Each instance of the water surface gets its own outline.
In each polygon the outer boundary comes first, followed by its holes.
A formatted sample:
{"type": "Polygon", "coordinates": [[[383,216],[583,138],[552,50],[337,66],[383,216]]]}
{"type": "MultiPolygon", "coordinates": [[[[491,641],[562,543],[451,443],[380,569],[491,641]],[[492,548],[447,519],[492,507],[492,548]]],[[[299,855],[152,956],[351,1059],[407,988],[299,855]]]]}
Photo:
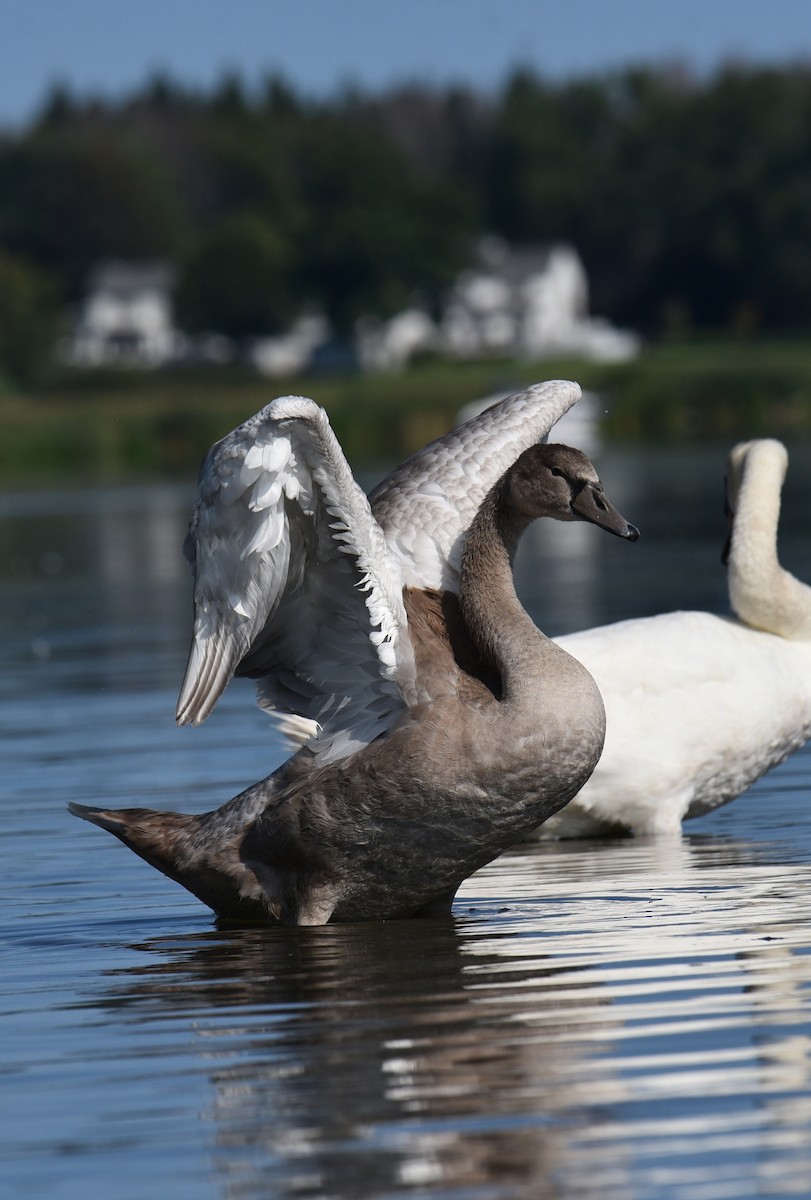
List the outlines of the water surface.
{"type": "MultiPolygon", "coordinates": [[[[235,684],[203,728],[178,730],[171,719],[190,634],[190,583],[180,555],[192,488],[156,487],[0,496],[2,839],[0,843],[2,1041],[0,1195],[64,1200],[95,1195],[110,1200],[329,1197],[506,1200],[527,1197],[696,1200],[811,1194],[811,821],[811,753],[802,750],[731,805],[687,826],[683,841],[664,847],[631,841],[521,846],[465,883],[451,920],[294,930],[218,928],[209,911],[105,834],[67,816],[66,801],[201,811],[217,805],[276,766],[283,755],[244,682],[235,684]]],[[[608,493],[644,534],[635,547],[585,527],[535,527],[518,560],[519,587],[535,618],[551,633],[681,606],[727,611],[721,566],[723,446],[696,451],[611,450],[598,461],[608,493]]],[[[808,448],[793,451],[780,548],[786,564],[808,580],[808,448]]]]}

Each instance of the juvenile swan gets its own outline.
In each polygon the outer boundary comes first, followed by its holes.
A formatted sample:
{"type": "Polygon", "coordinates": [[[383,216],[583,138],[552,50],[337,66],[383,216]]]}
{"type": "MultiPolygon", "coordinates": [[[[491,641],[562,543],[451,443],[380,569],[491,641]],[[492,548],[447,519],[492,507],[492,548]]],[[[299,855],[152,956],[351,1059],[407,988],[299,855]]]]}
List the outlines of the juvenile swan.
{"type": "MultiPolygon", "coordinates": [[[[463,672],[444,629],[435,622],[439,594],[410,583],[349,469],[321,409],[302,398],[283,398],[260,413],[262,433],[246,453],[244,435],[219,444],[202,477],[217,499],[202,495],[191,530],[197,553],[195,638],[177,715],[183,721],[204,716],[235,670],[259,676],[265,704],[319,726],[304,748],[272,775],[213,813],[194,817],[136,809],[117,812],[71,805],[73,812],[104,827],[223,916],[269,919],[301,925],[447,912],[460,882],[568,801],[590,774],[603,746],[603,701],[588,671],[538,631],[517,600],[512,582],[511,560],[524,527],[540,515],[589,520],[632,541],[638,533],[610,506],[590,461],[569,447],[536,445],[523,453],[486,494],[464,540],[458,569],[459,599],[447,594],[461,658],[472,643],[489,668],[490,687],[463,672]],[[232,547],[223,575],[222,538],[232,547]],[[201,537],[200,522],[213,524],[201,537]]],[[[435,481],[429,490],[432,505],[443,500],[435,481]]]]}
{"type": "MultiPolygon", "coordinates": [[[[348,674],[348,659],[357,668],[370,663],[374,678],[388,646],[387,634],[376,650],[370,641],[386,630],[376,618],[379,607],[398,609],[402,586],[457,591],[462,540],[487,492],[523,450],[538,442],[581,395],[577,383],[551,380],[510,396],[494,408],[437,439],[404,462],[366,498],[356,483],[324,412],[311,401],[288,397],[273,402],[213,446],[204,462],[185,552],[195,573],[195,617],[192,647],[177,707],[177,722],[198,724],[207,718],[233,674],[255,677],[260,704],[272,715],[287,714],[281,725],[294,741],[307,740],[325,712],[342,706],[344,729],[348,702],[354,715],[367,713],[371,683],[368,669],[348,674]]],[[[584,505],[592,493],[587,488],[579,498],[584,505]]],[[[594,504],[590,519],[597,520],[600,512],[594,504]]]]}
{"type": "Polygon", "coordinates": [[[767,439],[740,443],[730,453],[727,478],[727,501],[731,524],[726,557],[730,600],[738,619],[726,619],[703,612],[675,612],[651,618],[627,621],[555,639],[588,668],[600,687],[608,716],[605,748],[597,768],[577,797],[538,832],[541,837],[574,837],[626,832],[644,835],[678,835],[683,819],[699,816],[737,797],[752,783],[811,737],[811,589],[780,566],[776,550],[781,491],[788,464],[787,452],[779,441],[767,439]]]}

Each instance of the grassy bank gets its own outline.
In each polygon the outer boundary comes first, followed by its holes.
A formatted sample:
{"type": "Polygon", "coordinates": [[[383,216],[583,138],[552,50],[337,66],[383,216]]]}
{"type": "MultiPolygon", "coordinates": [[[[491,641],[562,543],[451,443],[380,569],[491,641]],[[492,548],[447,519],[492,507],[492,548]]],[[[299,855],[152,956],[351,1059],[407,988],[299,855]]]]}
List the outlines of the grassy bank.
{"type": "Polygon", "coordinates": [[[569,377],[606,395],[606,435],[624,439],[665,440],[717,437],[725,439],[760,435],[811,436],[811,348],[801,343],[704,343],[650,348],[635,362],[615,365],[549,360],[538,363],[421,364],[398,376],[322,376],[268,381],[237,371],[75,376],[36,393],[0,395],[0,480],[5,487],[67,480],[100,481],[194,475],[207,446],[278,394],[304,393],[324,405],[351,462],[403,457],[448,428],[462,404],[499,390],[510,390],[537,379],[569,377]]]}

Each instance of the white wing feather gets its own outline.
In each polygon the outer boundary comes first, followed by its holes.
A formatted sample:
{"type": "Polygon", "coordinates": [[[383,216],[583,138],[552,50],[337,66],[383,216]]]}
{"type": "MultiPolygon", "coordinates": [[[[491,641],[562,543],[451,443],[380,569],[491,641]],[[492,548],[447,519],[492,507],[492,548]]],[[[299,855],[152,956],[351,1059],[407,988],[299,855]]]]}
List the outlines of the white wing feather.
{"type": "Polygon", "coordinates": [[[372,510],[400,567],[404,584],[458,590],[458,570],[463,536],[488,491],[523,450],[547,437],[551,428],[579,399],[582,389],[574,382],[556,380],[538,384],[509,396],[427,446],[400,465],[369,494],[372,510]]]}
{"type": "Polygon", "coordinates": [[[234,673],[257,677],[262,706],[303,719],[285,725],[300,731],[322,726],[319,751],[329,753],[329,746],[362,744],[377,734],[394,712],[402,710],[413,690],[413,657],[407,632],[400,570],[320,406],[303,397],[284,397],[274,401],[211,448],[204,463],[186,549],[195,573],[193,642],[177,708],[177,722],[198,724],[207,717],[234,673]]]}

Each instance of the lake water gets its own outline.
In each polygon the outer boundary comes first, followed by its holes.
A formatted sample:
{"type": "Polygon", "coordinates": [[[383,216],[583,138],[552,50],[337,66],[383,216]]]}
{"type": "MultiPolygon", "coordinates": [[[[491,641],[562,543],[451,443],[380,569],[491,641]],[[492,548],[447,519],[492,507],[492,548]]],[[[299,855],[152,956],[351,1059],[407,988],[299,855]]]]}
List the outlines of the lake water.
{"type": "MultiPolygon", "coordinates": [[[[465,883],[450,922],[405,922],[299,930],[218,928],[209,911],[101,831],[68,816],[67,801],[203,811],[271,771],[283,756],[246,684],[234,684],[209,722],[198,730],[176,729],[172,717],[190,632],[190,583],[180,554],[193,488],[156,487],[0,495],[0,738],[2,742],[0,1196],[57,1200],[349,1198],[702,1200],[811,1194],[811,753],[802,750],[734,803],[688,826],[682,842],[664,847],[631,841],[521,846],[465,883]]],[[[541,626],[552,633],[683,606],[727,611],[721,563],[723,447],[699,450],[611,449],[597,459],[608,494],[644,534],[633,546],[586,527],[537,525],[522,548],[517,570],[520,592],[541,626]]],[[[785,496],[781,552],[786,565],[809,581],[811,447],[795,447],[785,496]]]]}

